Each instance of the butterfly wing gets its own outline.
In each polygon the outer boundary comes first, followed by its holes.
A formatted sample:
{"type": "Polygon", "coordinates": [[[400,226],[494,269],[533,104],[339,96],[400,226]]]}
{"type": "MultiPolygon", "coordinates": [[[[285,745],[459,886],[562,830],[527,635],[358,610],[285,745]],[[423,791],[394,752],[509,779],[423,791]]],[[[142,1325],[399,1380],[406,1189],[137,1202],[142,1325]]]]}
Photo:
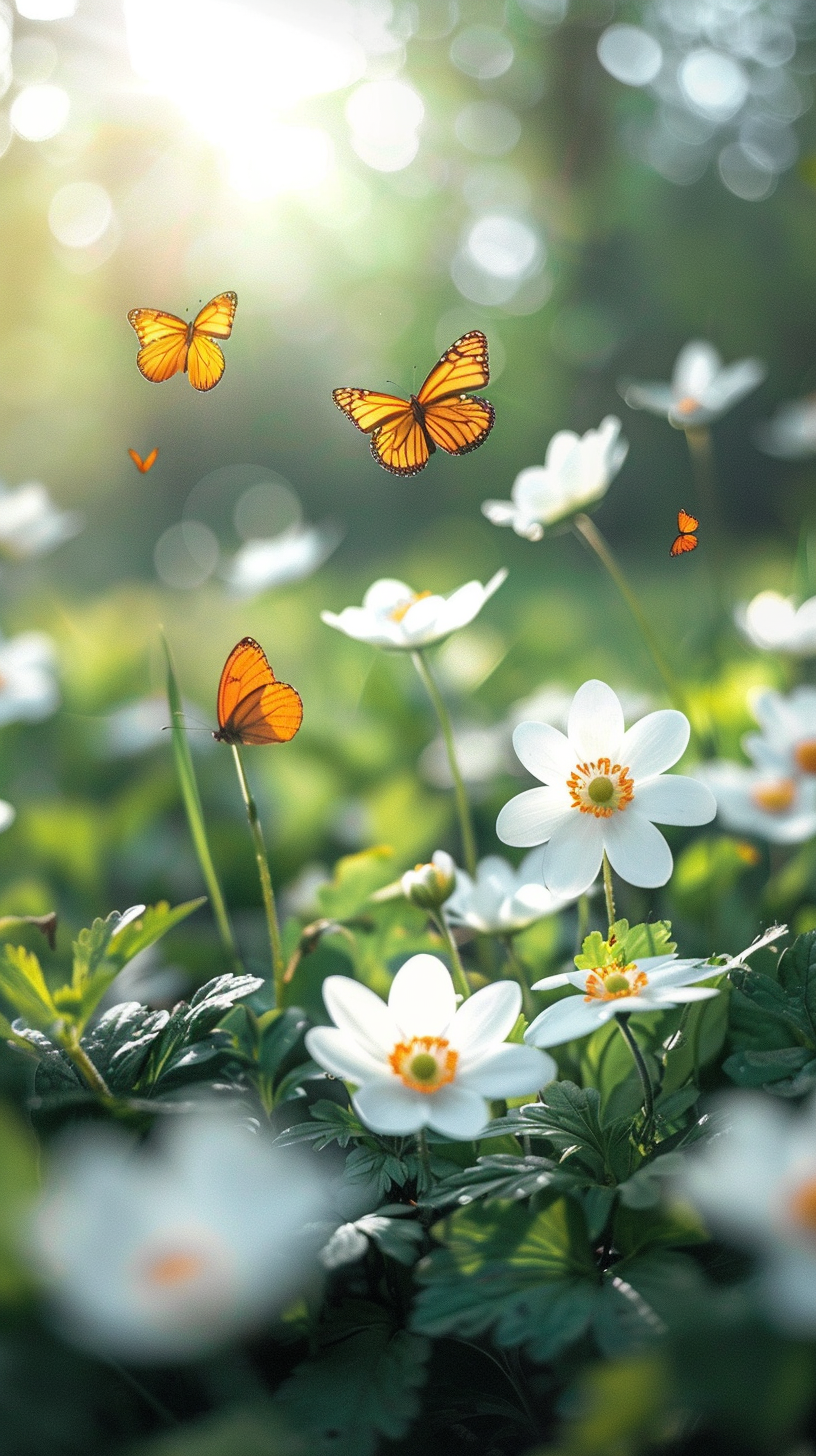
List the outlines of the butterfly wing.
{"type": "Polygon", "coordinates": [[[673,557],[693,551],[698,546],[698,539],[696,535],[690,532],[685,532],[678,535],[675,539],[670,549],[670,555],[673,557]]]}
{"type": "Polygon", "coordinates": [[[135,308],[128,313],[128,321],[136,332],[139,342],[142,347],[164,340],[182,337],[186,337],[188,326],[183,319],[161,310],[145,308],[135,308]]]}
{"type": "Polygon", "coordinates": [[[477,329],[461,337],[444,353],[423,384],[418,395],[419,404],[425,409],[433,403],[467,391],[485,386],[489,380],[488,343],[486,336],[477,329]]]}
{"type": "Polygon", "coordinates": [[[338,408],[364,433],[370,433],[384,425],[407,415],[412,416],[410,407],[406,401],[396,396],[358,388],[343,387],[334,390],[332,397],[338,408]]]}
{"type": "Polygon", "coordinates": [[[151,469],[157,458],[158,452],[158,447],[154,447],[144,459],[133,449],[128,449],[128,454],[137,468],[142,473],[146,473],[151,469]]]}
{"type": "Polygon", "coordinates": [[[220,381],[225,369],[225,361],[224,356],[218,344],[204,334],[194,334],[187,356],[187,370],[190,382],[195,389],[204,392],[210,390],[220,381]]]}
{"type": "Polygon", "coordinates": [[[140,308],[129,311],[128,319],[137,334],[141,346],[137,358],[137,365],[143,376],[151,382],[164,382],[186,367],[188,348],[188,328],[184,320],[160,310],[140,308]]]}
{"type": "Polygon", "coordinates": [[[450,399],[428,405],[425,410],[425,427],[434,443],[450,454],[461,455],[477,448],[484,442],[493,426],[495,413],[491,403],[479,396],[450,399]]]}
{"type": "Polygon", "coordinates": [[[414,416],[410,406],[404,405],[400,415],[376,429],[372,436],[370,450],[375,460],[390,473],[405,477],[414,475],[425,467],[435,446],[414,416]]]}
{"type": "Polygon", "coordinates": [[[698,519],[683,509],[678,510],[678,531],[686,534],[693,533],[698,529],[699,523],[698,519]]]}
{"type": "Polygon", "coordinates": [[[259,744],[288,741],[298,731],[302,718],[302,703],[296,691],[287,684],[278,683],[263,650],[253,638],[243,638],[228,656],[220,679],[217,698],[218,738],[229,743],[259,744]]]}
{"type": "Polygon", "coordinates": [[[217,295],[200,310],[193,323],[193,336],[204,335],[210,338],[225,339],[230,337],[237,305],[237,295],[233,290],[217,295]]]}

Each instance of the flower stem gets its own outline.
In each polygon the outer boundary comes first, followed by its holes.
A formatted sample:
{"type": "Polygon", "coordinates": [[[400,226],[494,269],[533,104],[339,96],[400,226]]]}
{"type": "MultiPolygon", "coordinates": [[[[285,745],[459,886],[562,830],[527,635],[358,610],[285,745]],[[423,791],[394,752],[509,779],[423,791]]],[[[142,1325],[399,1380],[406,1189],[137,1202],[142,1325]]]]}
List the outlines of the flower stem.
{"type": "Polygon", "coordinates": [[[609,862],[607,854],[604,849],[602,862],[604,891],[609,932],[616,921],[616,914],[611,866],[609,862]]]}
{"type": "Polygon", "coordinates": [[[233,743],[232,748],[239,781],[253,840],[258,871],[265,911],[270,944],[275,996],[275,1005],[282,1006],[284,977],[286,970],[274,895],[263,834],[256,805],[248,784],[238,747],[233,743]]]}
{"type": "Polygon", "coordinates": [[[643,1093],[643,1106],[644,1114],[643,1139],[645,1140],[651,1128],[654,1118],[654,1094],[646,1062],[634,1036],[628,1024],[630,1012],[616,1017],[616,1022],[629,1048],[640,1079],[643,1093]]]}
{"type": "Polygon", "coordinates": [[[582,949],[584,939],[588,932],[590,912],[589,896],[585,893],[579,897],[577,904],[577,952],[580,953],[582,949]]]}
{"type": "Polygon", "coordinates": [[[112,1095],[104,1079],[82,1046],[76,1028],[71,1025],[60,1038],[61,1045],[88,1088],[103,1100],[110,1102],[114,1101],[112,1095]]]}
{"type": "Polygon", "coordinates": [[[452,964],[452,978],[457,991],[462,996],[463,1000],[468,999],[471,993],[470,989],[455,939],[441,909],[439,912],[431,912],[431,917],[445,942],[452,964]]]}
{"type": "Polygon", "coordinates": [[[524,968],[515,951],[512,934],[502,938],[507,954],[507,965],[512,975],[520,986],[522,997],[522,1007],[524,1015],[528,1022],[532,1021],[536,1013],[524,968]]]}
{"type": "Polygon", "coordinates": [[[422,650],[418,649],[412,653],[412,660],[434,707],[442,733],[454,786],[456,804],[459,819],[465,868],[471,877],[475,876],[477,859],[475,834],[464,784],[456,755],[452,726],[444,700],[431,673],[422,650]]]}
{"type": "Polygon", "coordinates": [[[432,1176],[429,1151],[426,1133],[424,1128],[420,1128],[416,1134],[417,1154],[421,1172],[421,1180],[424,1184],[423,1191],[429,1190],[432,1182],[432,1176]]]}

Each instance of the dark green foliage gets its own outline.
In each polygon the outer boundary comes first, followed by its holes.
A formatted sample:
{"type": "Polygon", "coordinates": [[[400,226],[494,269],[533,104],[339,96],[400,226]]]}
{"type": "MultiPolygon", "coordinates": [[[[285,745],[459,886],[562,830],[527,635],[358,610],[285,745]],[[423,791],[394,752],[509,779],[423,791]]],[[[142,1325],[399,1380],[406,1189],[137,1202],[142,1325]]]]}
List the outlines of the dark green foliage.
{"type": "Polygon", "coordinates": [[[724,1072],[739,1085],[749,1087],[767,1087],[778,1095],[795,1098],[816,1088],[816,931],[799,937],[781,956],[776,976],[749,969],[732,972],[733,989],[729,1028],[731,1043],[735,1049],[723,1064],[724,1072]]]}

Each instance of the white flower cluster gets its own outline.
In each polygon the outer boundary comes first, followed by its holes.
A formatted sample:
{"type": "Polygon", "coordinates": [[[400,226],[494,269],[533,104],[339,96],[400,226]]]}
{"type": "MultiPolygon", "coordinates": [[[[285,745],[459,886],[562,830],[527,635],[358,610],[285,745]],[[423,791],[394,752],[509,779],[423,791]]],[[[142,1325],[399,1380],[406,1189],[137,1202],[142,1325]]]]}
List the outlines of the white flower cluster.
{"type": "Polygon", "coordinates": [[[752,695],[752,707],[761,731],[746,734],[742,743],[751,765],[721,760],[699,766],[695,776],[713,792],[721,820],[728,829],[757,836],[774,843],[793,844],[812,838],[816,832],[816,688],[801,685],[786,696],[769,688],[752,695]]]}

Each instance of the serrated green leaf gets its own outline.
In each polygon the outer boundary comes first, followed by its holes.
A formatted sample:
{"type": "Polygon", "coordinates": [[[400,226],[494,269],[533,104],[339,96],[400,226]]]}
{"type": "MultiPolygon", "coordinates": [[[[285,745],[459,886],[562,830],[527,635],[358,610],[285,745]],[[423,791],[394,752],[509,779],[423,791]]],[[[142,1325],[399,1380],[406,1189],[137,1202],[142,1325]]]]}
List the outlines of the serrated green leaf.
{"type": "Polygon", "coordinates": [[[202,1058],[210,1059],[217,1051],[231,1050],[229,1036],[223,1032],[222,1039],[192,1053],[195,1046],[211,1036],[224,1016],[231,1010],[235,1002],[257,990],[263,985],[263,979],[249,975],[235,976],[227,973],[212,980],[199,989],[188,1003],[182,1002],[177,1005],[154,1041],[135,1090],[150,1091],[176,1074],[194,1069],[202,1058]]]}
{"type": "Polygon", "coordinates": [[[638,1156],[631,1142],[631,1118],[617,1118],[607,1122],[602,1122],[600,1093],[594,1088],[581,1088],[568,1080],[550,1083],[541,1093],[541,1100],[518,1109],[517,1135],[526,1134],[546,1138],[558,1152],[562,1163],[568,1162],[570,1170],[574,1171],[577,1163],[596,1182],[618,1182],[629,1175],[638,1156]]]}
{"type": "Polygon", "coordinates": [[[172,908],[165,901],[146,908],[142,914],[118,929],[122,917],[115,911],[104,920],[96,919],[90,928],[81,930],[74,944],[73,972],[71,984],[54,993],[54,1001],[63,1012],[70,1013],[81,1031],[118,974],[133,957],[153,944],[205,903],[205,898],[201,897],[172,908]]]}
{"type": "Polygon", "coordinates": [[[60,1020],[60,1013],[53,1000],[45,979],[37,956],[22,946],[13,947],[5,945],[0,956],[0,991],[27,1025],[41,1031],[47,1031],[60,1020]]]}
{"type": "Polygon", "coordinates": [[[631,927],[625,918],[612,924],[606,940],[598,930],[591,933],[583,940],[581,953],[574,958],[576,967],[583,970],[591,970],[617,963],[629,963],[638,959],[672,953],[677,947],[671,939],[671,924],[667,920],[643,923],[631,927]]]}
{"type": "Polygon", "coordinates": [[[579,1185],[580,1180],[563,1170],[551,1159],[532,1155],[516,1156],[502,1153],[478,1157],[476,1165],[461,1169],[433,1185],[429,1193],[419,1200],[420,1206],[442,1208],[455,1204],[465,1206],[479,1199],[488,1203],[494,1200],[523,1199],[550,1188],[562,1189],[579,1185]]]}

